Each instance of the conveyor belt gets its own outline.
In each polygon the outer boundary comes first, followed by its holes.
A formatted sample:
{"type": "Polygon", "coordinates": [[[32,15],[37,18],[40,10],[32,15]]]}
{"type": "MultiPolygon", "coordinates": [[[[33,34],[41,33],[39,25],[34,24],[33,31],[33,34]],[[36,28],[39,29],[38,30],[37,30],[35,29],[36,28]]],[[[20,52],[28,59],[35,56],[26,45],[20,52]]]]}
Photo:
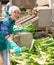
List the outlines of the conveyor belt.
{"type": "Polygon", "coordinates": [[[38,18],[38,17],[34,15],[30,16],[32,15],[28,15],[20,19],[16,22],[16,24],[19,23],[22,25],[27,25],[37,20],[38,18]]]}

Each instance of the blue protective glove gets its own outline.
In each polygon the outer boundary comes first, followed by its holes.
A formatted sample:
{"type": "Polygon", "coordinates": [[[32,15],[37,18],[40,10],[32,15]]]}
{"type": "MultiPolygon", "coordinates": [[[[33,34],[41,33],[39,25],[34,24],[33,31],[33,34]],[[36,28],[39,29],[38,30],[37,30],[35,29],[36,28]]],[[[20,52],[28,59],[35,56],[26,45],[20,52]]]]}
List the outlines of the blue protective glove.
{"type": "Polygon", "coordinates": [[[15,33],[19,32],[18,28],[14,28],[14,33],[15,33]]]}
{"type": "Polygon", "coordinates": [[[20,32],[26,32],[25,28],[23,27],[25,26],[21,26],[20,28],[20,32]]]}
{"type": "Polygon", "coordinates": [[[13,41],[10,41],[9,43],[12,48],[13,48],[15,53],[18,54],[22,53],[21,52],[21,48],[13,41]]]}
{"type": "Polygon", "coordinates": [[[19,32],[19,30],[17,26],[14,26],[13,29],[14,34],[17,34],[15,33],[19,32]]]}
{"type": "Polygon", "coordinates": [[[17,26],[16,25],[13,29],[15,35],[17,32],[26,32],[25,28],[22,26],[21,26],[19,30],[17,26]]]}

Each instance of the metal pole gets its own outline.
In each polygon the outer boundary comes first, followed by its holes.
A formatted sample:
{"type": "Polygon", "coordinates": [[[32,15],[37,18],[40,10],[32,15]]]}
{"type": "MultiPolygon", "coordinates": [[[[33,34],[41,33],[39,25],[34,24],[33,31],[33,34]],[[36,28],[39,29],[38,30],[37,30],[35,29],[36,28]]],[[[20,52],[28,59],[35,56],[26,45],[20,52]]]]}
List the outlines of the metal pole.
{"type": "Polygon", "coordinates": [[[12,0],[9,0],[9,3],[10,1],[12,6],[12,0]]]}

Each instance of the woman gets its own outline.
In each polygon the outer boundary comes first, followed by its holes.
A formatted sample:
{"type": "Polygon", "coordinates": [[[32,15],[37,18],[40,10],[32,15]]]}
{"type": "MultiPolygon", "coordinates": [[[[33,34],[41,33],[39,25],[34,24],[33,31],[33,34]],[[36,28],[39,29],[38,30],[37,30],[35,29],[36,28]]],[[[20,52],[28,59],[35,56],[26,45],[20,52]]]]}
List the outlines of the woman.
{"type": "Polygon", "coordinates": [[[20,7],[12,6],[9,8],[9,15],[11,16],[8,16],[2,20],[1,24],[0,25],[0,51],[2,52],[4,63],[4,65],[9,65],[9,60],[8,56],[9,54],[8,50],[10,50],[10,47],[13,48],[15,53],[18,54],[22,51],[20,47],[16,45],[16,44],[13,40],[11,36],[11,35],[14,31],[15,34],[18,30],[18,28],[13,28],[14,25],[16,20],[18,19],[19,15],[21,12],[19,8],[20,7]]]}

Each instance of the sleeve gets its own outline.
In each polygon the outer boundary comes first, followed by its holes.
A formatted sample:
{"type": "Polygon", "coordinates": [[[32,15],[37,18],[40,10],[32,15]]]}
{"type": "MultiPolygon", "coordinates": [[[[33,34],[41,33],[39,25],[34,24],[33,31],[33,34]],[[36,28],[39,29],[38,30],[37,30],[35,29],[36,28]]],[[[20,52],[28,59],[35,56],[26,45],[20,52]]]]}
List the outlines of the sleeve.
{"type": "Polygon", "coordinates": [[[10,25],[6,22],[3,22],[3,24],[1,24],[1,30],[4,37],[11,34],[9,32],[8,29],[8,25],[10,25]]]}

